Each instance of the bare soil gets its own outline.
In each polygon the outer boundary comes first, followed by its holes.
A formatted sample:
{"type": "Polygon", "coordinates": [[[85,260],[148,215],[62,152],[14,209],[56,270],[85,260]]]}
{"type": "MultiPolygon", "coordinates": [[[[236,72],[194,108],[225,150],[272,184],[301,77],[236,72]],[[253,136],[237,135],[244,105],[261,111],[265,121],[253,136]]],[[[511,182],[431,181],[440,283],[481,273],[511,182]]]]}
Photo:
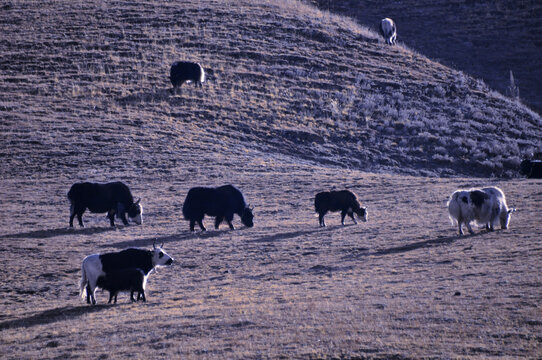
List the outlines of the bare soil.
{"type": "Polygon", "coordinates": [[[0,10],[0,208],[0,261],[3,270],[0,288],[0,357],[4,359],[67,358],[235,358],[242,359],[285,358],[401,359],[412,358],[537,358],[542,356],[541,218],[542,182],[513,177],[522,153],[540,148],[540,116],[492,91],[473,78],[444,67],[400,46],[390,50],[379,43],[377,35],[347,20],[295,2],[272,1],[248,2],[189,1],[176,3],[72,2],[44,2],[41,6],[12,0],[0,10]],[[119,294],[118,305],[107,305],[107,293],[98,291],[98,306],[87,306],[79,296],[80,263],[86,255],[135,247],[150,248],[156,241],[175,259],[174,266],[159,269],[149,277],[146,303],[129,303],[129,294],[119,294]],[[104,214],[84,214],[85,228],[68,229],[69,205],[66,195],[72,183],[80,181],[125,181],[144,205],[144,225],[110,228],[104,214]],[[235,218],[236,230],[212,229],[212,220],[207,218],[208,232],[191,233],[181,213],[183,200],[190,187],[228,184],[238,185],[255,209],[255,227],[247,229],[235,218]],[[446,200],[455,189],[488,185],[501,186],[515,212],[509,229],[460,237],[447,217],[446,200]],[[340,214],[326,215],[327,228],[319,228],[312,199],[318,191],[344,188],[355,191],[370,213],[368,223],[340,225],[340,214]],[[181,59],[203,62],[209,74],[203,89],[186,86],[172,95],[167,75],[171,62],[181,59]],[[406,121],[399,113],[401,108],[417,118],[406,121]],[[465,149],[459,161],[448,149],[465,149]],[[507,130],[486,120],[494,116],[507,130]]]}

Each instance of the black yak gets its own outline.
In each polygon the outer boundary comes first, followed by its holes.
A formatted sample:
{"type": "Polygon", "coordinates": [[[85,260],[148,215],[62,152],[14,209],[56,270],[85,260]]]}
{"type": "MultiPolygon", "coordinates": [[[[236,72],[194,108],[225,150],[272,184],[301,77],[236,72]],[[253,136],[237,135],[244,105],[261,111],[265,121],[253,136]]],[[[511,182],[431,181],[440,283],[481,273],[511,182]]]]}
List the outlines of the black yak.
{"type": "Polygon", "coordinates": [[[321,227],[325,226],[324,216],[329,211],[341,211],[341,222],[344,226],[344,219],[347,214],[351,217],[355,224],[358,224],[354,217],[354,213],[365,222],[367,221],[367,207],[361,207],[356,195],[352,192],[347,190],[342,190],[340,191],[327,191],[318,193],[315,197],[315,210],[319,215],[319,223],[321,227]]]}
{"type": "Polygon", "coordinates": [[[520,174],[524,175],[528,178],[533,178],[538,179],[542,178],[542,161],[538,160],[530,160],[526,159],[521,162],[520,167],[520,174]]]}
{"type": "Polygon", "coordinates": [[[252,209],[247,206],[243,194],[237,188],[232,185],[227,185],[216,188],[196,187],[190,189],[183,205],[183,215],[185,219],[190,221],[190,231],[194,231],[194,226],[197,221],[202,231],[207,230],[203,224],[204,215],[215,216],[215,229],[218,229],[221,222],[225,219],[231,229],[234,229],[232,222],[234,214],[238,214],[243,224],[248,227],[253,227],[253,217],[252,209]]]}
{"type": "Polygon", "coordinates": [[[93,213],[106,213],[110,221],[110,225],[114,227],[114,221],[115,215],[121,219],[124,225],[128,225],[126,214],[137,224],[142,224],[142,214],[143,210],[139,199],[134,203],[132,195],[128,187],[123,182],[115,182],[103,184],[86,182],[73,184],[68,193],[68,198],[71,204],[69,226],[73,228],[73,220],[76,215],[80,226],[83,227],[82,215],[87,208],[93,213]]]}
{"type": "Polygon", "coordinates": [[[197,88],[198,84],[202,88],[202,84],[205,80],[205,73],[203,68],[200,64],[191,62],[176,61],[171,65],[170,74],[170,80],[172,84],[174,89],[183,85],[186,81],[190,81],[194,83],[197,88]]]}
{"type": "Polygon", "coordinates": [[[385,18],[381,20],[381,21],[379,29],[381,34],[384,38],[387,44],[391,45],[395,45],[396,43],[396,36],[397,38],[396,27],[395,23],[392,19],[388,18],[385,18]]]}
{"type": "Polygon", "coordinates": [[[114,297],[114,303],[117,304],[117,296],[119,291],[130,291],[130,298],[132,302],[136,301],[133,296],[136,291],[138,292],[137,301],[141,298],[144,303],[146,300],[145,295],[146,277],[144,271],[138,268],[127,268],[107,273],[97,278],[97,287],[109,291],[110,295],[108,303],[110,303],[114,297]]]}

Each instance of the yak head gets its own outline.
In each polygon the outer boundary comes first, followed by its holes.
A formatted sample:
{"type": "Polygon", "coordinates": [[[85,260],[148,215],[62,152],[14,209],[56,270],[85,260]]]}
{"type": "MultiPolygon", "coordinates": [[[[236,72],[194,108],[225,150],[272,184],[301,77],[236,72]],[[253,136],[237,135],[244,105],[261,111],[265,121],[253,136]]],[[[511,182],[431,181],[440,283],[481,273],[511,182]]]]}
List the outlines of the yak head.
{"type": "Polygon", "coordinates": [[[162,249],[163,245],[163,244],[160,246],[156,246],[156,244],[153,244],[153,248],[151,251],[153,256],[152,261],[153,265],[156,266],[167,266],[172,264],[174,259],[170,256],[162,249]]]}
{"type": "Polygon", "coordinates": [[[516,210],[515,208],[511,208],[511,209],[506,210],[501,213],[500,220],[501,228],[503,229],[507,229],[509,224],[511,213],[515,212],[516,210]]]}
{"type": "Polygon", "coordinates": [[[128,210],[127,213],[130,219],[137,224],[141,225],[143,221],[142,213],[143,215],[143,208],[139,201],[142,199],[138,199],[128,210]]]}
{"type": "Polygon", "coordinates": [[[254,225],[253,220],[254,216],[252,211],[253,209],[248,206],[246,207],[245,207],[241,215],[241,220],[244,225],[248,227],[253,227],[254,225]]]}
{"type": "Polygon", "coordinates": [[[365,207],[360,207],[359,209],[355,211],[355,212],[360,219],[364,222],[367,222],[368,216],[367,208],[365,207]]]}

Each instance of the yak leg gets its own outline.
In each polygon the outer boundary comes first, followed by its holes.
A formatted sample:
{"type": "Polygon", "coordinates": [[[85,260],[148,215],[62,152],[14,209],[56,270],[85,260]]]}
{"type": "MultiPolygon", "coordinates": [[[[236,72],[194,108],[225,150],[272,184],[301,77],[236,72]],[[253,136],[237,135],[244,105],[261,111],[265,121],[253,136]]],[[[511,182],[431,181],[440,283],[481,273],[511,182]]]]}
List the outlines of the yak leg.
{"type": "Polygon", "coordinates": [[[73,227],[73,220],[75,216],[77,216],[80,227],[84,227],[82,219],[82,216],[84,212],[86,209],[85,207],[77,206],[72,205],[70,208],[70,222],[69,220],[70,227],[73,227]]]}
{"type": "Polygon", "coordinates": [[[459,235],[463,235],[464,234],[462,228],[462,222],[460,221],[458,221],[459,235]]]}
{"type": "Polygon", "coordinates": [[[346,213],[347,212],[343,211],[341,213],[341,223],[344,227],[345,223],[344,225],[344,221],[346,214],[346,213]]]}
{"type": "Polygon", "coordinates": [[[203,223],[203,218],[202,218],[198,220],[197,221],[197,222],[200,227],[202,231],[206,231],[206,229],[203,223]]]}
{"type": "Polygon", "coordinates": [[[324,218],[325,214],[325,212],[321,212],[320,214],[319,212],[319,223],[320,227],[324,227],[326,226],[324,218]]]}
{"type": "Polygon", "coordinates": [[[76,214],[74,205],[72,204],[71,203],[70,209],[70,213],[69,226],[72,227],[73,227],[73,221],[76,214]]]}
{"type": "Polygon", "coordinates": [[[146,302],[146,299],[144,289],[143,291],[139,291],[138,294],[138,301],[141,296],[143,302],[146,302]]]}
{"type": "Polygon", "coordinates": [[[95,294],[96,286],[95,284],[93,288],[91,285],[89,280],[87,283],[86,291],[87,293],[87,303],[90,304],[96,304],[95,294]]]}
{"type": "Polygon", "coordinates": [[[195,222],[197,221],[193,220],[190,220],[190,231],[193,232],[195,231],[194,226],[195,228],[195,222]]]}
{"type": "Polygon", "coordinates": [[[353,212],[349,212],[348,215],[350,216],[354,223],[355,224],[357,225],[357,222],[354,216],[354,213],[353,212]]]}
{"type": "MultiPolygon", "coordinates": [[[[136,290],[131,290],[130,297],[131,302],[135,302],[136,301],[133,296],[135,291],[136,290]]],[[[138,296],[139,298],[139,293],[138,296]]]]}
{"type": "Polygon", "coordinates": [[[108,304],[110,304],[114,296],[114,293],[112,292],[110,292],[110,296],[109,299],[108,304]]]}
{"type": "Polygon", "coordinates": [[[84,210],[80,212],[77,215],[78,222],[80,226],[80,227],[84,227],[84,226],[83,222],[82,217],[84,210]]]}
{"type": "Polygon", "coordinates": [[[474,234],[474,231],[473,231],[471,226],[469,222],[466,222],[466,225],[468,230],[470,234],[474,234]]]}
{"type": "Polygon", "coordinates": [[[91,302],[91,290],[89,282],[87,282],[86,291],[86,300],[87,304],[90,304],[91,302]]]}
{"type": "Polygon", "coordinates": [[[232,223],[233,219],[233,213],[231,214],[227,214],[226,213],[225,218],[228,224],[230,229],[233,230],[234,230],[234,227],[232,223]]]}
{"type": "Polygon", "coordinates": [[[82,221],[82,216],[86,209],[85,207],[78,207],[74,209],[74,210],[77,216],[78,222],[80,226],[80,227],[84,227],[83,220],[82,221]]]}
{"type": "Polygon", "coordinates": [[[109,210],[107,216],[110,222],[110,226],[114,227],[115,226],[114,222],[115,212],[114,210],[109,210]]]}
{"type": "Polygon", "coordinates": [[[220,215],[215,218],[215,229],[219,229],[219,225],[220,225],[224,218],[220,215]]]}
{"type": "Polygon", "coordinates": [[[129,225],[129,224],[126,218],[126,211],[125,206],[121,203],[117,203],[117,213],[121,220],[125,226],[129,225]]]}

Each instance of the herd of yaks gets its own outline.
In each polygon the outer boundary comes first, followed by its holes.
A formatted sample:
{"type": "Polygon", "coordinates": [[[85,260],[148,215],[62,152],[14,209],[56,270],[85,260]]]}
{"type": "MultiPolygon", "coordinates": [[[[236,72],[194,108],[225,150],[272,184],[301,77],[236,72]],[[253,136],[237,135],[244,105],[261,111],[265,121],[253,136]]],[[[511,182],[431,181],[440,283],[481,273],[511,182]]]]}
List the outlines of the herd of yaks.
{"type": "MultiPolygon", "coordinates": [[[[134,293],[138,292],[137,300],[145,300],[145,287],[148,275],[157,267],[171,265],[174,259],[159,246],[154,245],[152,250],[131,248],[111,253],[89,255],[83,260],[80,286],[81,296],[90,304],[96,304],[95,293],[97,287],[109,291],[109,302],[116,302],[118,291],[131,291],[130,298],[135,302],[134,293]]],[[[106,184],[85,182],[73,184],[68,193],[70,204],[70,227],[73,227],[73,219],[77,215],[80,226],[84,226],[82,216],[86,209],[94,213],[106,213],[112,227],[117,216],[125,225],[129,225],[127,217],[137,224],[141,224],[143,220],[143,209],[140,199],[134,202],[130,189],[122,182],[104,183],[106,184]]],[[[233,231],[233,218],[236,213],[246,227],[254,226],[252,208],[247,204],[241,191],[231,184],[218,187],[195,187],[190,189],[185,199],[182,210],[184,218],[190,222],[190,231],[194,231],[196,222],[202,231],[206,230],[203,221],[205,215],[215,217],[215,226],[217,230],[224,219],[233,231]]],[[[451,195],[447,204],[450,218],[459,228],[459,234],[463,235],[463,224],[470,233],[474,233],[471,226],[472,221],[485,226],[491,232],[499,222],[502,229],[507,229],[511,213],[516,210],[507,206],[504,193],[498,187],[488,187],[480,189],[457,190],[451,195]]],[[[329,212],[341,211],[341,222],[344,226],[344,220],[347,215],[357,224],[355,215],[366,223],[368,216],[367,207],[362,207],[355,193],[348,190],[318,192],[315,196],[314,201],[315,211],[318,215],[320,227],[325,226],[324,216],[329,212]]]]}
{"type": "MultiPolygon", "coordinates": [[[[130,291],[131,301],[146,300],[145,287],[148,275],[157,267],[171,265],[174,259],[159,246],[153,245],[152,250],[129,248],[119,252],[89,255],[83,260],[80,286],[81,296],[90,304],[96,304],[95,293],[97,287],[109,291],[109,302],[116,302],[118,291],[130,291]],[[139,293],[134,300],[134,292],[139,293]]],[[[135,224],[141,224],[143,220],[143,210],[140,200],[135,201],[128,187],[121,182],[104,183],[75,183],[67,193],[71,204],[69,225],[73,228],[73,221],[76,215],[80,226],[84,226],[82,216],[86,209],[95,213],[106,213],[112,227],[116,217],[120,218],[124,225],[128,225],[127,215],[135,224]]],[[[206,230],[203,221],[205,215],[215,217],[214,225],[217,230],[224,220],[233,231],[234,214],[238,215],[245,226],[252,227],[254,218],[253,209],[247,204],[241,191],[232,185],[226,185],[215,188],[205,187],[195,187],[189,190],[182,208],[184,218],[190,222],[190,231],[194,231],[196,222],[202,231],[206,230]]],[[[447,204],[451,221],[458,224],[459,234],[463,235],[463,224],[472,235],[472,221],[485,226],[491,232],[498,222],[503,230],[508,227],[510,215],[516,209],[508,208],[504,193],[498,187],[488,187],[480,189],[457,190],[450,197],[447,204]]],[[[325,226],[324,216],[329,212],[340,211],[342,225],[347,214],[357,225],[356,216],[366,223],[368,216],[367,208],[361,206],[356,194],[348,190],[327,191],[316,194],[314,203],[320,226],[325,226]]],[[[199,63],[179,61],[172,64],[170,71],[170,79],[174,90],[187,82],[191,82],[200,87],[205,80],[205,71],[199,63]]],[[[386,18],[381,21],[379,29],[387,44],[392,45],[396,44],[396,25],[392,19],[386,18]]],[[[525,160],[521,165],[521,172],[529,177],[542,177],[542,164],[537,160],[525,160]]]]}

